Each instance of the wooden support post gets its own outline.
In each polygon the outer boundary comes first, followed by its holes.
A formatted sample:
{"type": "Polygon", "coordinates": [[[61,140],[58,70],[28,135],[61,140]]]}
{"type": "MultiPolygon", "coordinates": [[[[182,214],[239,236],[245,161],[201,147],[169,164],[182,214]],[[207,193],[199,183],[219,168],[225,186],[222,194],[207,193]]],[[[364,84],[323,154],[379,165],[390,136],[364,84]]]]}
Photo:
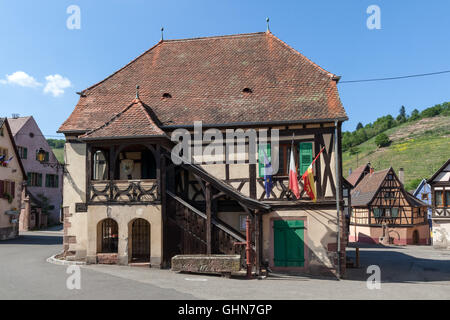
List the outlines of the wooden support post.
{"type": "Polygon", "coordinates": [[[163,241],[162,246],[162,263],[163,267],[168,267],[170,264],[168,250],[169,241],[168,240],[168,232],[167,209],[166,185],[166,160],[163,152],[161,152],[159,162],[160,160],[160,176],[161,198],[161,213],[163,226],[162,230],[163,233],[162,237],[163,241]]]}
{"type": "Polygon", "coordinates": [[[108,200],[113,200],[113,182],[115,173],[116,153],[116,148],[113,144],[110,148],[109,153],[109,179],[110,183],[109,188],[109,195],[108,200]]]}
{"type": "Polygon", "coordinates": [[[360,264],[360,258],[359,251],[359,247],[356,247],[356,256],[355,260],[356,258],[355,265],[356,263],[356,268],[359,268],[360,264]]]}
{"type": "Polygon", "coordinates": [[[247,278],[251,278],[252,276],[252,257],[251,238],[251,221],[249,216],[247,216],[246,221],[246,256],[247,274],[247,278]]]}
{"type": "Polygon", "coordinates": [[[250,164],[249,167],[249,175],[250,191],[249,189],[250,194],[250,198],[256,199],[256,190],[257,186],[256,183],[257,175],[256,168],[256,164],[250,164]]]}
{"type": "Polygon", "coordinates": [[[87,144],[86,147],[86,170],[85,181],[85,202],[88,203],[90,199],[90,191],[92,168],[92,163],[91,159],[92,155],[92,149],[91,145],[87,144]]]}
{"type": "Polygon", "coordinates": [[[261,263],[260,261],[261,257],[260,253],[261,249],[260,240],[260,228],[261,224],[260,223],[261,215],[257,212],[255,212],[254,217],[254,223],[255,243],[255,256],[256,276],[260,276],[260,269],[261,263]]]}
{"type": "Polygon", "coordinates": [[[206,202],[206,214],[207,218],[206,225],[206,236],[207,250],[207,254],[210,255],[212,250],[211,245],[212,225],[211,212],[212,214],[211,197],[211,186],[209,182],[207,182],[206,185],[205,204],[206,202]]]}

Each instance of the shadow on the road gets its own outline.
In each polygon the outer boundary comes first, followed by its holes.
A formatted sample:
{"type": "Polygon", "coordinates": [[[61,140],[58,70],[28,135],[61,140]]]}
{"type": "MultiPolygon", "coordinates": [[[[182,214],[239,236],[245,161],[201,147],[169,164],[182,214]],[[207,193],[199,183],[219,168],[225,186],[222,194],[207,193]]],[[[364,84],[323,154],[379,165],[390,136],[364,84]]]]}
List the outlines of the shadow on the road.
{"type": "Polygon", "coordinates": [[[0,241],[0,245],[5,244],[13,244],[34,245],[56,245],[61,244],[61,246],[63,242],[62,235],[47,235],[37,234],[35,235],[27,233],[26,235],[19,235],[19,237],[15,239],[0,241]]]}
{"type": "MultiPolygon", "coordinates": [[[[360,252],[360,268],[348,268],[345,279],[359,281],[366,281],[372,273],[368,274],[366,270],[369,265],[376,265],[380,267],[381,275],[381,283],[389,282],[393,283],[412,282],[425,282],[450,281],[450,254],[448,260],[434,259],[429,259],[420,257],[416,257],[402,252],[387,250],[364,250],[360,252]]],[[[348,251],[346,255],[355,261],[355,255],[354,251],[348,251]]]]}
{"type": "Polygon", "coordinates": [[[357,248],[355,247],[362,248],[367,248],[386,249],[405,249],[405,246],[395,245],[391,245],[375,244],[359,242],[355,243],[356,242],[349,242],[347,245],[348,248],[357,248]]]}

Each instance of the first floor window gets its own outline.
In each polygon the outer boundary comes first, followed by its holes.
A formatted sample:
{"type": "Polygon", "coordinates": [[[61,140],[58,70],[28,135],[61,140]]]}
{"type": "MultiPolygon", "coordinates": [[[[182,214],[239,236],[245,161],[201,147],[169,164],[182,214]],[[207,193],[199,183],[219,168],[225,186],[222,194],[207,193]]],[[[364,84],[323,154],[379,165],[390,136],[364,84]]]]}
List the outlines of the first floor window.
{"type": "Polygon", "coordinates": [[[435,191],[435,202],[436,206],[440,207],[443,206],[444,206],[443,191],[435,191]]]}
{"type": "Polygon", "coordinates": [[[246,231],[246,223],[247,215],[240,215],[240,231],[246,231]]]}
{"type": "Polygon", "coordinates": [[[9,196],[12,197],[13,200],[15,196],[15,183],[14,181],[4,180],[0,180],[0,198],[5,198],[9,196]]]}
{"type": "Polygon", "coordinates": [[[41,173],[29,172],[27,175],[27,185],[30,186],[34,186],[41,187],[42,185],[42,175],[41,173]]]}
{"type": "MultiPolygon", "coordinates": [[[[298,142],[293,144],[289,143],[279,144],[279,166],[278,171],[273,175],[284,176],[288,176],[289,172],[291,155],[291,149],[294,145],[294,156],[295,166],[298,174],[301,175],[306,171],[313,160],[313,147],[312,142],[298,142]]],[[[264,177],[264,153],[267,157],[271,163],[271,156],[272,152],[270,144],[261,144],[258,151],[259,173],[259,177],[264,177]]]]}
{"type": "Polygon", "coordinates": [[[49,188],[58,188],[59,182],[59,177],[58,175],[50,174],[46,174],[46,181],[45,186],[49,188]]]}
{"type": "Polygon", "coordinates": [[[18,146],[18,150],[19,156],[21,159],[27,159],[27,149],[26,147],[22,147],[18,146]]]}

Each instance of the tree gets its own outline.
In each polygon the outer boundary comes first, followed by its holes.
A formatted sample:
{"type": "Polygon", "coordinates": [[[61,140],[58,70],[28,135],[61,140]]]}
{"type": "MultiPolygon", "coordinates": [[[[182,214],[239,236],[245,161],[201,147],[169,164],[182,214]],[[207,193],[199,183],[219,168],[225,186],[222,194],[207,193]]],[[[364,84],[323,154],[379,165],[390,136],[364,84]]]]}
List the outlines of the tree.
{"type": "Polygon", "coordinates": [[[396,120],[398,121],[396,122],[402,123],[406,121],[407,119],[405,107],[402,105],[399,111],[399,115],[398,115],[396,120]]]}
{"type": "Polygon", "coordinates": [[[357,125],[356,130],[359,130],[363,128],[363,126],[361,122],[360,121],[357,125]]]}
{"type": "Polygon", "coordinates": [[[375,140],[375,144],[379,147],[385,147],[385,146],[389,145],[390,141],[388,136],[384,133],[380,133],[380,134],[376,136],[375,140]]]}
{"type": "Polygon", "coordinates": [[[409,120],[414,121],[420,119],[420,114],[418,110],[416,109],[415,108],[412,112],[410,117],[409,120]]]}

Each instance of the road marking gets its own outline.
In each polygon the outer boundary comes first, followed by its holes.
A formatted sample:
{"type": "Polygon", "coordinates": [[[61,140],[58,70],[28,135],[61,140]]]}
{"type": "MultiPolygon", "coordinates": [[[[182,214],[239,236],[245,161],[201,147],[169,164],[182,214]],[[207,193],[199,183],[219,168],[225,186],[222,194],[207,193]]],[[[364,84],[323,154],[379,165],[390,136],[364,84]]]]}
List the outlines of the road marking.
{"type": "Polygon", "coordinates": [[[202,282],[208,281],[208,279],[198,278],[185,278],[185,280],[190,281],[204,281],[202,282]]]}

